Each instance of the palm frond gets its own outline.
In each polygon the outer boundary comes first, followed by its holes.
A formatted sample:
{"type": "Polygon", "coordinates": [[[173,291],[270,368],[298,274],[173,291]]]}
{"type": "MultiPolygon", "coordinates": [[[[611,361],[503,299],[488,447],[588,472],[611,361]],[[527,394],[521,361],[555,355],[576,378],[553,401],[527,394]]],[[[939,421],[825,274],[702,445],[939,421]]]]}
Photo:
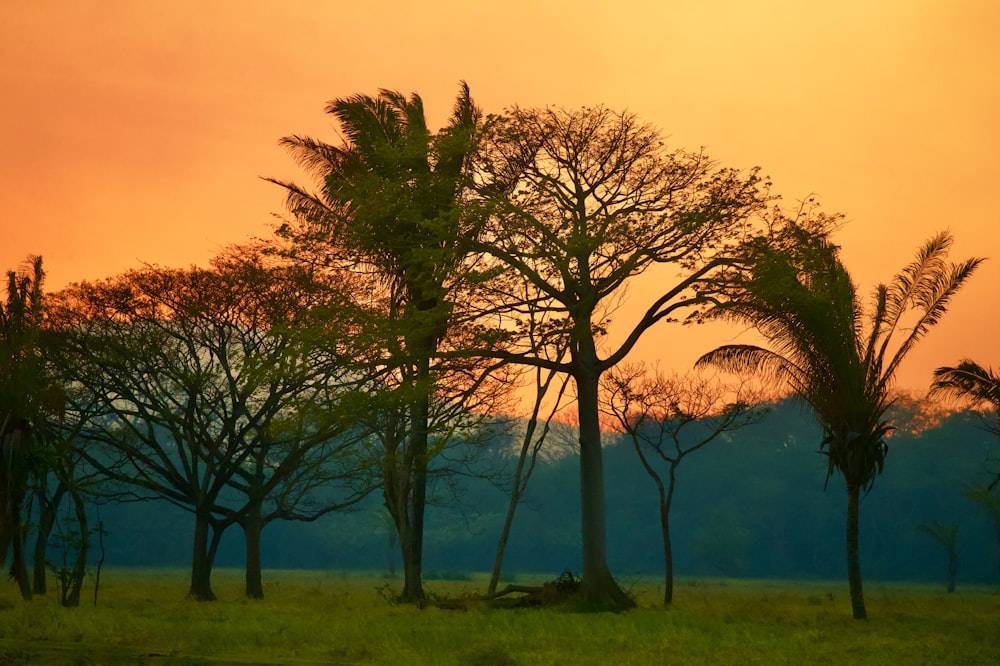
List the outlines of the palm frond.
{"type": "Polygon", "coordinates": [[[467,82],[463,80],[460,83],[460,90],[453,107],[452,114],[449,125],[449,129],[466,128],[473,128],[477,126],[482,116],[480,109],[475,104],[471,96],[470,88],[467,82]]]}
{"type": "Polygon", "coordinates": [[[323,216],[333,212],[333,208],[324,197],[308,191],[289,181],[284,181],[268,177],[263,179],[277,185],[286,190],[286,207],[291,211],[308,219],[319,219],[323,216]]]}
{"type": "Polygon", "coordinates": [[[943,395],[960,399],[968,399],[975,403],[989,402],[995,409],[1000,410],[1000,377],[995,374],[992,369],[984,367],[969,359],[962,359],[956,367],[939,367],[933,372],[934,380],[931,386],[930,395],[943,395]]]}
{"type": "MultiPolygon", "coordinates": [[[[892,359],[882,372],[886,382],[890,382],[902,360],[916,343],[934,326],[938,323],[947,310],[948,302],[973,274],[984,259],[978,258],[971,258],[963,262],[956,264],[937,263],[934,274],[923,276],[923,286],[916,295],[914,306],[921,309],[917,322],[913,325],[893,355],[892,359]]],[[[889,342],[889,334],[883,342],[881,357],[889,342]]]]}
{"type": "Polygon", "coordinates": [[[899,272],[887,287],[886,337],[891,337],[893,331],[910,306],[926,298],[926,293],[945,264],[944,259],[953,240],[949,232],[941,232],[927,240],[918,251],[916,258],[899,272]]]}
{"type": "Polygon", "coordinates": [[[426,122],[424,106],[422,99],[418,94],[412,93],[409,99],[401,98],[401,105],[397,107],[400,117],[405,118],[405,123],[406,136],[418,139],[422,139],[422,143],[426,145],[429,132],[426,122]]]}
{"type": "Polygon", "coordinates": [[[396,140],[403,134],[405,122],[401,116],[399,106],[395,101],[402,95],[383,90],[377,99],[367,95],[359,95],[331,100],[325,110],[338,120],[342,132],[350,144],[355,147],[376,148],[396,140]]]}
{"type": "Polygon", "coordinates": [[[696,367],[711,365],[724,371],[738,374],[753,373],[763,380],[787,384],[794,390],[806,381],[807,372],[787,358],[771,350],[753,345],[723,345],[701,356],[695,363],[696,367]]]}
{"type": "Polygon", "coordinates": [[[875,356],[878,343],[882,336],[886,321],[888,304],[888,290],[884,284],[880,284],[876,288],[873,295],[874,305],[874,310],[871,316],[871,323],[865,346],[863,359],[866,367],[870,368],[870,375],[881,377],[881,359],[875,356]]]}
{"type": "Polygon", "coordinates": [[[333,171],[341,170],[352,158],[348,149],[331,145],[309,137],[293,135],[281,139],[278,144],[286,149],[298,165],[311,176],[318,179],[324,178],[333,171]]]}

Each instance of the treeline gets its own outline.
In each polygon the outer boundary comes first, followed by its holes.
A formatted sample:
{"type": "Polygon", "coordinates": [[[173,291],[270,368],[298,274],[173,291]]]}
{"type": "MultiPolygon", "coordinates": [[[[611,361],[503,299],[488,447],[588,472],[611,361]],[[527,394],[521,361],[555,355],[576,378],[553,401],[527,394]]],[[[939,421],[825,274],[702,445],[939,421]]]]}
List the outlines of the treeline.
{"type": "MultiPolygon", "coordinates": [[[[816,446],[821,430],[799,404],[779,403],[762,420],[689,460],[679,472],[674,529],[677,574],[683,578],[730,577],[833,580],[843,578],[841,480],[833,479],[824,490],[825,472],[816,446]]],[[[947,552],[918,527],[933,522],[959,526],[959,584],[999,584],[990,514],[962,494],[963,487],[988,477],[984,465],[995,445],[977,413],[963,412],[919,433],[900,433],[891,440],[891,466],[882,482],[866,497],[861,542],[866,576],[873,581],[911,581],[946,584],[947,552]]],[[[262,557],[274,568],[356,570],[399,575],[399,557],[379,500],[371,497],[354,511],[337,513],[316,524],[287,523],[275,526],[264,544],[262,557]]],[[[511,536],[504,567],[511,576],[579,570],[578,462],[570,451],[566,456],[540,463],[511,536]]],[[[486,480],[467,479],[456,498],[448,488],[428,510],[425,560],[430,576],[459,576],[489,568],[506,509],[506,495],[486,480]]],[[[625,578],[663,573],[655,490],[624,441],[616,441],[606,450],[609,513],[615,517],[609,528],[609,557],[614,568],[625,578]]],[[[184,566],[188,561],[189,514],[166,510],[158,504],[133,504],[104,509],[108,563],[133,566],[184,566]]],[[[234,538],[224,541],[218,558],[221,566],[242,566],[243,543],[234,538]]]]}
{"type": "MultiPolygon", "coordinates": [[[[841,216],[824,213],[811,201],[786,209],[759,170],[722,167],[700,152],[666,148],[659,130],[611,109],[511,108],[496,116],[482,113],[464,82],[444,128],[430,132],[419,96],[387,91],[332,100],[326,109],[340,125],[340,144],[292,134],[281,140],[314,183],[268,179],[286,193],[287,212],[271,237],[227,248],[203,268],[145,267],[45,294],[41,257],[9,275],[0,331],[0,548],[25,599],[47,591],[46,572],[55,572],[64,604],[77,605],[91,553],[104,551],[112,529],[122,563],[142,540],[163,554],[176,552],[174,525],[186,524],[191,599],[213,600],[211,573],[219,558],[241,542],[248,597],[262,597],[265,559],[283,549],[302,557],[304,525],[325,526],[326,567],[398,553],[402,601],[424,604],[425,557],[458,567],[462,547],[473,553],[461,568],[492,569],[488,595],[511,564],[579,569],[579,599],[586,608],[626,610],[635,603],[611,571],[645,571],[658,556],[665,577],[664,603],[671,603],[674,570],[739,575],[825,575],[844,530],[827,528],[815,485],[845,483],[847,572],[855,618],[865,618],[861,576],[860,525],[886,533],[877,511],[858,520],[882,472],[893,465],[888,441],[897,428],[893,376],[904,356],[938,321],[982,260],[949,261],[950,234],[936,234],[865,306],[831,238],[841,216]],[[711,319],[755,327],[764,346],[730,345],[707,351],[697,364],[738,375],[732,383],[697,372],[672,376],[624,361],[643,336],[668,336],[670,324],[711,319]],[[655,266],[663,280],[634,321],[615,319],[630,283],[655,266]],[[763,402],[780,394],[795,395],[819,427],[799,438],[793,417],[767,414],[763,402]],[[803,460],[806,450],[825,456],[825,477],[803,460]]],[[[964,364],[938,374],[935,389],[997,408],[996,393],[972,391],[964,364]]],[[[924,533],[945,545],[954,567],[958,531],[929,514],[924,533]]],[[[978,504],[1000,524],[995,478],[974,489],[978,504]]]]}

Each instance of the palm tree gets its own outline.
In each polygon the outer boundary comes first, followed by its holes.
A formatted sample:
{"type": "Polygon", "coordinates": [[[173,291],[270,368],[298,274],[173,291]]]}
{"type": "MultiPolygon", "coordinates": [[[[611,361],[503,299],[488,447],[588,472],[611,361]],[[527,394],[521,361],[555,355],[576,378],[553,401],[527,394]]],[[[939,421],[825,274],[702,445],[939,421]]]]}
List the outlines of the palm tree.
{"type": "MultiPolygon", "coordinates": [[[[935,370],[931,393],[969,401],[976,406],[988,406],[992,408],[994,421],[987,426],[992,433],[1000,435],[1000,378],[990,367],[984,367],[969,359],[962,359],[956,367],[941,367],[935,370]]],[[[985,509],[993,519],[997,545],[997,563],[1000,570],[1000,497],[994,492],[1000,485],[1000,470],[987,485],[975,485],[965,489],[965,495],[985,509]]]]}
{"type": "Polygon", "coordinates": [[[24,535],[21,520],[21,508],[26,492],[32,457],[32,444],[39,414],[39,397],[43,386],[38,348],[42,313],[42,285],[44,277],[41,257],[32,256],[22,271],[7,271],[7,301],[0,304],[0,567],[5,561],[8,549],[12,550],[11,577],[17,580],[23,597],[30,600],[31,592],[24,553],[24,535]]]}
{"type": "Polygon", "coordinates": [[[827,479],[838,471],[844,478],[847,492],[846,533],[848,576],[854,618],[866,619],[858,543],[859,498],[862,491],[869,492],[882,469],[888,448],[885,441],[893,427],[886,414],[893,401],[890,392],[897,369],[910,350],[941,319],[951,298],[983,260],[975,258],[956,264],[946,261],[953,238],[944,232],[928,240],[915,257],[888,285],[880,284],[874,291],[872,310],[866,314],[836,247],[825,234],[812,235],[799,229],[780,252],[760,252],[747,275],[737,283],[732,301],[718,309],[719,316],[754,325],[771,346],[729,345],[715,349],[699,359],[698,364],[714,364],[732,372],[754,372],[785,384],[811,407],[825,432],[819,451],[827,456],[827,479]]]}
{"type": "MultiPolygon", "coordinates": [[[[988,426],[991,432],[1000,435],[1000,377],[995,374],[992,368],[984,367],[969,359],[962,359],[956,367],[943,366],[934,370],[934,380],[929,394],[967,400],[975,406],[990,406],[996,421],[988,426]]],[[[991,491],[1000,484],[1000,471],[988,486],[991,491]]]]}
{"type": "Polygon", "coordinates": [[[288,190],[287,205],[296,216],[298,227],[286,223],[279,231],[301,257],[324,264],[336,263],[372,276],[383,295],[380,306],[387,317],[374,328],[396,331],[395,338],[385,342],[405,400],[401,408],[407,425],[401,451],[387,452],[384,463],[386,502],[400,536],[405,572],[403,600],[419,602],[425,598],[420,581],[431,397],[433,393],[432,359],[452,325],[453,299],[449,298],[464,258],[463,242],[477,233],[478,222],[464,212],[462,201],[469,158],[473,152],[481,116],[464,81],[447,126],[435,135],[428,131],[421,97],[382,89],[377,96],[358,95],[331,101],[325,110],[339,121],[345,142],[336,147],[308,137],[290,136],[281,141],[303,167],[320,182],[317,194],[288,182],[268,179],[288,190]]]}

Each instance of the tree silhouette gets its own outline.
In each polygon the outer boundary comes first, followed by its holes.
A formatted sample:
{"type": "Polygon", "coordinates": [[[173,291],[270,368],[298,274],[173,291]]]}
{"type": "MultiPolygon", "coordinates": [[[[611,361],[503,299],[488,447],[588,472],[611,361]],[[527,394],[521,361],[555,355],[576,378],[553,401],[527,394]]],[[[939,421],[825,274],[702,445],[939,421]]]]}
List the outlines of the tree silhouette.
{"type": "Polygon", "coordinates": [[[622,365],[606,374],[603,381],[606,409],[631,442],[643,468],[656,485],[659,498],[660,531],[663,538],[664,580],[663,604],[671,604],[674,593],[674,560],[670,537],[670,513],[677,484],[677,470],[684,458],[710,444],[722,435],[759,422],[765,411],[757,406],[762,400],[760,395],[744,386],[730,387],[699,377],[668,377],[660,372],[649,373],[640,365],[622,365]],[[666,465],[666,475],[657,470],[657,459],[666,465]]]}
{"type": "Polygon", "coordinates": [[[997,545],[997,560],[998,572],[1000,572],[1000,496],[995,492],[994,487],[981,485],[974,485],[966,488],[963,492],[964,496],[971,500],[985,510],[993,522],[994,531],[997,545]]]}
{"type": "Polygon", "coordinates": [[[245,247],[241,253],[217,258],[212,268],[183,270],[150,268],[96,283],[79,283],[59,294],[62,326],[61,369],[79,389],[67,395],[67,412],[90,415],[80,432],[80,455],[112,479],[139,488],[145,496],[159,497],[195,514],[190,598],[212,601],[211,570],[223,530],[240,523],[247,536],[247,595],[260,597],[260,529],[277,518],[311,520],[365,492],[339,482],[350,474],[352,438],[343,438],[355,388],[339,349],[317,344],[311,321],[313,310],[322,310],[326,326],[331,318],[328,296],[297,268],[269,267],[245,247]],[[348,497],[306,511],[306,495],[319,486],[348,497]]]}
{"type": "Polygon", "coordinates": [[[948,561],[946,585],[948,593],[954,593],[956,586],[956,579],[958,567],[957,538],[959,529],[958,525],[945,525],[936,522],[918,525],[918,529],[932,538],[941,545],[947,554],[948,561]]]}
{"type": "Polygon", "coordinates": [[[889,393],[898,367],[911,349],[942,317],[951,298],[983,260],[972,258],[957,264],[946,261],[953,238],[947,233],[938,234],[925,243],[916,256],[888,285],[881,284],[875,289],[872,310],[866,314],[836,247],[825,234],[810,234],[792,227],[781,251],[759,251],[754,268],[738,282],[732,300],[717,309],[716,315],[755,326],[771,346],[725,345],[699,358],[698,365],[713,364],[734,372],[753,372],[771,380],[782,382],[809,404],[823,427],[824,437],[819,449],[827,458],[827,479],[837,471],[845,478],[847,494],[846,530],[848,574],[854,618],[863,620],[867,615],[864,602],[858,540],[859,499],[862,491],[868,492],[882,470],[888,448],[885,440],[893,428],[885,414],[894,401],[889,393]]]}
{"type": "Polygon", "coordinates": [[[605,498],[597,389],[601,375],[625,358],[641,336],[657,322],[669,320],[679,310],[709,303],[714,281],[753,229],[751,218],[767,201],[755,172],[748,174],[717,168],[703,154],[664,150],[658,131],[639,123],[634,115],[598,108],[577,111],[514,109],[490,125],[476,168],[479,202],[490,225],[469,245],[484,257],[478,268],[494,280],[481,316],[512,335],[510,347],[486,350],[482,353],[516,363],[558,371],[572,377],[575,386],[580,433],[583,599],[593,607],[630,608],[633,604],[614,579],[607,565],[605,498]],[[630,279],[657,264],[670,265],[683,273],[655,299],[618,347],[604,354],[601,348],[612,311],[630,279]],[[514,340],[532,318],[545,320],[530,340],[514,340]],[[565,360],[548,352],[562,344],[569,349],[565,360]]]}
{"type": "Polygon", "coordinates": [[[650,374],[640,365],[622,365],[606,374],[602,382],[604,388],[606,409],[631,442],[643,468],[656,485],[658,493],[660,524],[664,553],[664,605],[672,604],[674,581],[673,556],[670,529],[670,516],[677,479],[677,470],[684,458],[706,446],[724,434],[758,422],[764,414],[764,409],[757,406],[762,400],[762,396],[745,386],[731,387],[699,377],[669,377],[658,371],[650,374]],[[658,460],[666,465],[666,475],[657,470],[658,460]]]}
{"type": "MultiPolygon", "coordinates": [[[[386,504],[399,534],[404,568],[403,600],[420,603],[425,599],[421,578],[428,464],[437,447],[429,445],[432,404],[442,374],[449,372],[434,360],[456,330],[455,306],[462,300],[456,293],[465,275],[466,240],[477,235],[482,223],[463,206],[469,175],[468,168],[482,120],[468,88],[463,82],[448,125],[434,135],[428,130],[421,97],[382,89],[377,96],[360,95],[332,100],[325,109],[338,121],[344,140],[339,147],[298,135],[281,140],[304,169],[318,181],[319,191],[313,193],[293,183],[268,178],[288,191],[287,206],[296,218],[278,229],[279,236],[290,243],[289,255],[317,266],[337,265],[369,278],[356,299],[371,318],[365,330],[374,353],[371,364],[395,402],[382,406],[383,472],[386,504]]],[[[481,382],[469,368],[464,368],[468,390],[451,393],[459,401],[481,382]]]]}
{"type": "MultiPolygon", "coordinates": [[[[942,395],[971,402],[975,406],[989,405],[992,414],[985,421],[987,429],[1000,437],[1000,379],[991,368],[984,367],[969,359],[963,359],[956,367],[940,367],[934,371],[934,380],[931,387],[930,395],[942,395]]],[[[1000,486],[1000,469],[986,487],[991,491],[1000,486]]]]}
{"type": "Polygon", "coordinates": [[[37,433],[43,426],[41,399],[45,386],[40,349],[40,339],[43,315],[43,290],[44,273],[40,256],[32,256],[21,271],[10,270],[7,274],[6,301],[0,304],[0,567],[5,563],[8,550],[12,551],[11,577],[17,581],[23,598],[31,599],[31,590],[24,549],[26,527],[22,523],[22,506],[28,487],[28,481],[36,455],[34,449],[37,433]]]}
{"type": "MultiPolygon", "coordinates": [[[[990,412],[983,420],[990,432],[1000,436],[1000,379],[991,368],[982,366],[969,359],[963,359],[954,367],[946,366],[935,369],[930,395],[942,395],[971,402],[975,406],[990,406],[990,412]]],[[[984,485],[972,485],[963,492],[966,496],[987,511],[993,522],[997,548],[997,566],[1000,571],[1000,496],[996,492],[1000,484],[1000,469],[997,469],[992,479],[984,485]]]]}

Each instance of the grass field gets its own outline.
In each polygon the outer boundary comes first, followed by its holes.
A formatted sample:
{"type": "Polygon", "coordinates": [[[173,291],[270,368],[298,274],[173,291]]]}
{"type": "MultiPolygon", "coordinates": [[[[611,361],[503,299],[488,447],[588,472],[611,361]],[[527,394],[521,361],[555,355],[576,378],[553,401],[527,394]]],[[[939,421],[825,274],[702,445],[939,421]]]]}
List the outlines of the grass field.
{"type": "MultiPolygon", "coordinates": [[[[183,571],[109,569],[103,573],[97,608],[92,605],[92,582],[79,609],[61,609],[54,593],[25,604],[12,583],[0,584],[0,664],[457,664],[502,666],[532,664],[1000,664],[1000,596],[995,589],[962,587],[950,596],[938,587],[868,584],[866,591],[870,621],[853,621],[845,582],[680,581],[672,609],[658,605],[663,591],[652,580],[631,582],[640,607],[625,614],[579,614],[552,608],[505,610],[472,607],[468,612],[392,605],[375,589],[387,582],[375,576],[324,572],[267,572],[264,601],[244,600],[240,571],[218,570],[213,577],[219,602],[201,604],[184,600],[186,581],[183,571]]],[[[427,580],[426,588],[431,594],[455,596],[484,590],[485,577],[464,581],[427,580]]],[[[518,583],[541,582],[522,576],[518,583]]]]}

